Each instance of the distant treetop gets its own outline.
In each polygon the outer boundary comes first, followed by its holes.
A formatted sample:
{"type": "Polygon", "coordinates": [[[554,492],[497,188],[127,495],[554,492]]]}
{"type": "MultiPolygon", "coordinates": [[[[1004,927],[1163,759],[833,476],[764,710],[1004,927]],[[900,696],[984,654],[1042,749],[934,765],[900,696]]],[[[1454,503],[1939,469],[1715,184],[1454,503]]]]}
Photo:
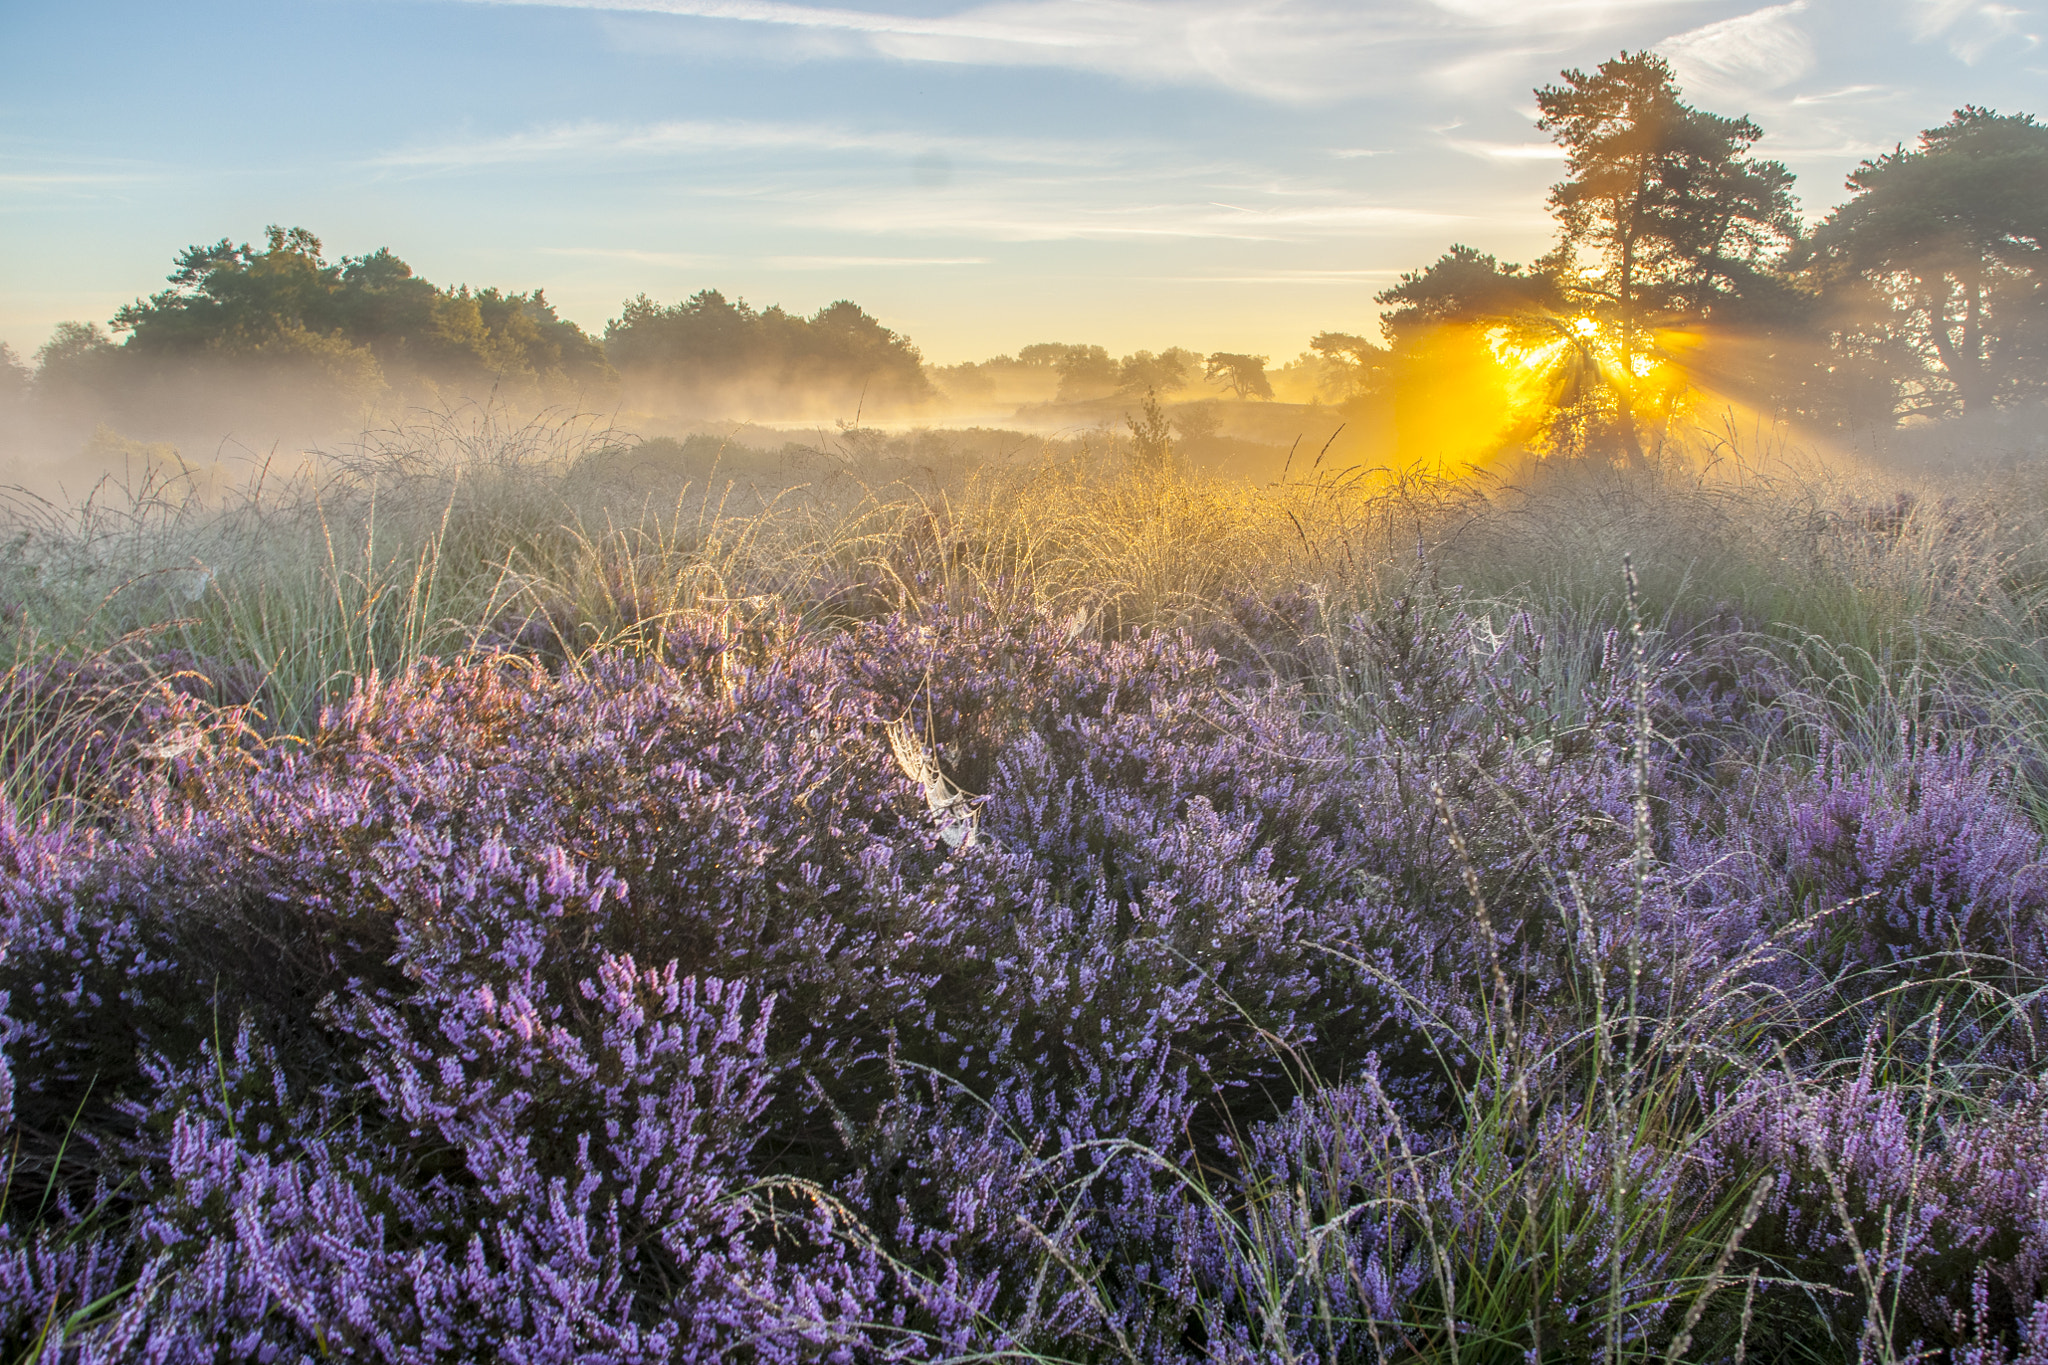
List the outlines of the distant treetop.
{"type": "Polygon", "coordinates": [[[726,384],[743,380],[784,387],[856,388],[886,401],[920,400],[931,393],[917,348],[849,300],[836,301],[806,318],[773,306],[757,311],[743,300],[729,301],[717,289],[705,289],[681,303],[664,307],[642,293],[625,304],[621,316],[606,327],[605,349],[614,366],[629,380],[663,380],[682,386],[726,384]]]}

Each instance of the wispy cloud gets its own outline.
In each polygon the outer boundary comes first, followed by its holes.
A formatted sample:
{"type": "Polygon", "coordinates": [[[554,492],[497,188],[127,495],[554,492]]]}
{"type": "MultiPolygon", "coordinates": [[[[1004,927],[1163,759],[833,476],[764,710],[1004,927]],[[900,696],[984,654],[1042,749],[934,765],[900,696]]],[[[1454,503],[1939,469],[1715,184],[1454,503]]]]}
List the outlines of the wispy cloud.
{"type": "Polygon", "coordinates": [[[819,208],[808,204],[811,221],[834,228],[877,235],[1017,242],[1084,240],[1200,239],[1251,242],[1293,242],[1406,233],[1468,222],[1466,214],[1333,198],[1320,203],[1279,202],[1281,194],[1259,203],[1159,199],[1118,202],[1098,192],[1047,193],[1048,186],[1008,186],[991,193],[971,196],[883,195],[819,208]]]}
{"type": "Polygon", "coordinates": [[[162,176],[128,173],[46,172],[0,172],[0,184],[18,188],[52,188],[131,183],[162,178],[162,176]]]}
{"type": "Polygon", "coordinates": [[[662,252],[627,248],[589,246],[541,248],[541,255],[619,260],[683,270],[731,269],[736,267],[759,268],[796,272],[856,269],[950,266],[984,266],[992,263],[986,256],[927,256],[813,255],[662,252]]]}
{"type": "Polygon", "coordinates": [[[1499,161],[1554,161],[1566,159],[1568,154],[1565,148],[1551,142],[1505,143],[1456,139],[1448,139],[1448,146],[1466,154],[1499,161]]]}
{"type": "Polygon", "coordinates": [[[1887,95],[1893,93],[1893,87],[1874,84],[1854,84],[1827,91],[1800,95],[1791,100],[1792,106],[1807,106],[1855,100],[1866,97],[1887,95]]]}
{"type": "Polygon", "coordinates": [[[1323,286],[1340,285],[1379,285],[1398,278],[1400,270],[1389,269],[1313,269],[1275,270],[1258,273],[1222,273],[1169,275],[1140,277],[1152,282],[1190,284],[1295,285],[1323,286]]]}
{"type": "Polygon", "coordinates": [[[1806,0],[1793,0],[1676,34],[1657,44],[1657,51],[1669,59],[1685,88],[1708,97],[1740,97],[1782,86],[1809,72],[1816,62],[1812,44],[1796,19],[1806,8],[1806,0]]]}
{"type": "Polygon", "coordinates": [[[2035,17],[2027,10],[1993,0],[1912,0],[1909,27],[1917,41],[1944,39],[1951,54],[1972,65],[1995,49],[2019,43],[2029,48],[2040,46],[2040,33],[2028,31],[2027,21],[2035,17]]]}
{"type": "Polygon", "coordinates": [[[1377,8],[1315,0],[1271,0],[1255,6],[1218,0],[1009,0],[939,15],[912,15],[765,0],[469,0],[473,3],[544,6],[618,13],[641,13],[801,30],[853,38],[874,54],[908,61],[1005,66],[1057,66],[1101,72],[1146,82],[1212,83],[1282,101],[1312,99],[1342,90],[1357,74],[1351,62],[1360,50],[1412,37],[1414,25],[1391,15],[1377,8]]]}
{"type": "Polygon", "coordinates": [[[1117,144],[950,136],[897,130],[862,130],[833,125],[734,121],[669,121],[639,125],[586,121],[481,138],[457,139],[392,150],[371,158],[369,165],[395,169],[458,169],[571,158],[583,161],[654,157],[706,157],[742,152],[864,152],[901,157],[928,156],[937,151],[963,160],[1029,165],[1098,166],[1109,164],[1119,154],[1117,144]]]}
{"type": "Polygon", "coordinates": [[[545,247],[536,249],[538,255],[609,259],[681,269],[707,268],[727,264],[731,258],[720,254],[656,251],[628,248],[589,246],[545,247]]]}
{"type": "Polygon", "coordinates": [[[1501,28],[1542,29],[1599,27],[1639,19],[1647,11],[1680,7],[1696,0],[1435,0],[1437,9],[1476,24],[1501,28]]]}
{"type": "Polygon", "coordinates": [[[0,206],[0,212],[7,208],[45,207],[54,202],[89,201],[102,192],[164,183],[174,178],[177,172],[163,165],[116,157],[64,155],[43,146],[30,145],[23,147],[0,147],[0,189],[13,193],[14,202],[0,206]]]}
{"type": "Polygon", "coordinates": [[[1638,23],[1645,11],[1697,5],[1701,0],[1262,0],[1002,0],[939,14],[910,14],[773,0],[466,0],[475,4],[544,6],[616,14],[643,14],[783,30],[833,40],[827,48],[918,62],[1004,66],[1055,66],[1100,73],[1140,82],[1215,85],[1278,102],[1312,101],[1356,93],[1361,71],[1371,70],[1381,86],[1427,79],[1453,54],[1469,65],[1474,45],[1518,44],[1508,56],[1524,51],[1532,34],[1546,52],[1587,33],[1638,23]]]}
{"type": "Polygon", "coordinates": [[[1865,135],[1833,128],[1815,128],[1808,131],[1810,135],[1788,142],[1772,141],[1768,144],[1770,157],[1790,162],[1821,162],[1836,166],[1879,155],[1892,149],[1893,142],[1875,140],[1865,135]]]}
{"type": "Polygon", "coordinates": [[[914,257],[841,255],[796,255],[792,256],[771,256],[763,258],[764,263],[773,268],[791,270],[835,270],[845,268],[882,268],[940,266],[978,266],[990,264],[990,258],[982,256],[936,256],[914,257]]]}
{"type": "MultiPolygon", "coordinates": [[[[911,131],[731,121],[650,124],[583,123],[401,148],[368,163],[387,170],[468,170],[521,162],[612,165],[634,158],[701,160],[711,168],[691,175],[686,190],[701,221],[740,217],[802,231],[827,230],[930,240],[1009,241],[1170,238],[1281,241],[1410,230],[1466,221],[1461,214],[1383,200],[1314,175],[1287,175],[1267,166],[1203,157],[1197,150],[1114,139],[1101,144],[937,136],[911,131]],[[819,180],[819,152],[828,153],[829,183],[819,180]],[[970,170],[964,177],[952,174],[956,161],[970,170]]],[[[981,264],[971,255],[872,255],[855,251],[782,258],[785,269],[906,264],[981,264]]],[[[683,255],[675,265],[711,263],[683,255]]],[[[1530,155],[1518,148],[1503,148],[1503,156],[1530,155]]],[[[626,256],[656,264],[657,256],[626,256]]]]}

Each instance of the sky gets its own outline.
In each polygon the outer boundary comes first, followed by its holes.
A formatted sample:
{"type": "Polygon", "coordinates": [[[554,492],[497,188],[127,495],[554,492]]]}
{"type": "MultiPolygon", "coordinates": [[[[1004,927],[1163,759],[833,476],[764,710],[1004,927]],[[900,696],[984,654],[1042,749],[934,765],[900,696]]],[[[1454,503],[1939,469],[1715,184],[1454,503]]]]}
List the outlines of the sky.
{"type": "Polygon", "coordinates": [[[1554,236],[1544,197],[1564,168],[1536,121],[1533,89],[1626,50],[1654,49],[1672,61],[1688,102],[1762,125],[1758,151],[1791,167],[1809,221],[1841,201],[1845,173],[1969,103],[2048,118],[2048,0],[1796,0],[1768,6],[1701,0],[860,0],[838,5],[785,0],[0,0],[0,339],[28,359],[60,319],[97,320],[162,287],[175,253],[194,242],[258,240],[269,223],[311,228],[331,259],[388,247],[435,283],[543,290],[565,316],[598,333],[634,294],[674,303],[703,288],[801,313],[850,297],[940,363],[983,358],[1038,341],[1096,342],[1117,353],[1177,345],[1294,357],[1320,330],[1374,332],[1377,293],[1459,241],[1512,261],[1540,256],[1554,236]]]}

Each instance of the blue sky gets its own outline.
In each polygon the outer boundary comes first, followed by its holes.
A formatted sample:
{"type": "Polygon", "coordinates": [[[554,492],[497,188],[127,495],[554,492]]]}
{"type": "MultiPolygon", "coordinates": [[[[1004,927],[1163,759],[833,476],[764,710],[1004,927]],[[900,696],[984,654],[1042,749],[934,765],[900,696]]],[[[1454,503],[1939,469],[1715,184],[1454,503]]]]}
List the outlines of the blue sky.
{"type": "Polygon", "coordinates": [[[1755,118],[1769,134],[1758,151],[1789,164],[1810,218],[1839,201],[1846,171],[1968,102],[2048,117],[2048,13],[2005,0],[1797,0],[1765,7],[1708,0],[1179,0],[864,0],[837,6],[769,0],[283,0],[264,3],[0,3],[0,338],[27,356],[60,318],[95,319],[160,286],[175,251],[197,241],[257,239],[268,222],[311,227],[334,257],[389,246],[434,282],[545,289],[565,315],[596,331],[636,292],[673,302],[703,287],[804,311],[852,297],[941,362],[983,357],[1038,340],[1096,341],[1117,352],[1174,345],[1294,356],[1317,330],[1373,328],[1373,293],[1458,240],[1517,261],[1542,253],[1552,233],[1542,200],[1562,168],[1535,127],[1531,88],[1626,49],[1653,47],[1671,59],[1693,104],[1755,118]]]}

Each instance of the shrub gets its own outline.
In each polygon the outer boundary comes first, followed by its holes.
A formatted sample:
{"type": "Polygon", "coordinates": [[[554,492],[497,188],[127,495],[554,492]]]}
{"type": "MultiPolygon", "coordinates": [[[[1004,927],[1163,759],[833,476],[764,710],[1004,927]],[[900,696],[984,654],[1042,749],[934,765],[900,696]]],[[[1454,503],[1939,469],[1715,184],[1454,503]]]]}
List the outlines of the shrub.
{"type": "MultiPolygon", "coordinates": [[[[1824,1331],[1986,1360],[2034,1347],[2033,1092],[2010,1078],[2037,1070],[2041,847],[1982,752],[1930,746],[1896,774],[1785,767],[1769,782],[1732,783],[1662,719],[1690,716],[1724,756],[1758,733],[1737,660],[1642,679],[1632,638],[1608,632],[1561,670],[1554,627],[1422,592],[1368,611],[1320,606],[1288,651],[1221,653],[1193,632],[1159,626],[1103,638],[1069,616],[961,591],[813,635],[707,609],[667,615],[659,650],[594,652],[555,667],[489,650],[361,680],[301,743],[227,736],[125,771],[97,828],[9,817],[0,830],[14,1157],[0,1264],[0,1341],[61,1360],[200,1354],[389,1359],[919,1359],[997,1353],[1152,1359],[1659,1357],[1683,1334],[1715,1351],[1745,1331],[1728,1287],[1758,1270],[1763,1314],[1845,1290],[1824,1331]]],[[[1299,596],[1240,609],[1249,625],[1304,617],[1299,596]]]]}

